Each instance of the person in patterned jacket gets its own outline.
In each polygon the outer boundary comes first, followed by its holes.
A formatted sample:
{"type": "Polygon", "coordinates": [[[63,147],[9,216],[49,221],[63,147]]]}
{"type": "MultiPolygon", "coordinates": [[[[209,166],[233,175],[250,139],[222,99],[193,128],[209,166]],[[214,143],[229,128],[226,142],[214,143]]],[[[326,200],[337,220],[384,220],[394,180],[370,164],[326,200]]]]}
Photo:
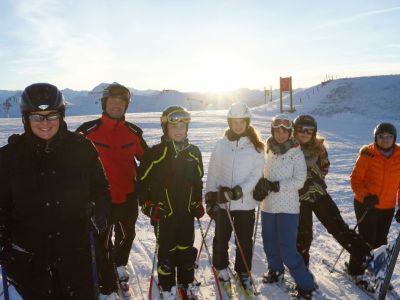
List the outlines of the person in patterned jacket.
{"type": "Polygon", "coordinates": [[[189,113],[185,108],[178,106],[169,106],[163,112],[161,118],[161,124],[163,132],[160,143],[149,149],[144,156],[138,171],[138,195],[143,212],[151,218],[151,222],[154,227],[158,245],[158,265],[157,269],[159,282],[162,290],[163,299],[175,299],[177,286],[185,289],[189,299],[193,299],[195,291],[193,284],[194,278],[194,265],[198,250],[193,246],[194,240],[194,218],[201,218],[204,214],[204,209],[202,203],[202,189],[203,165],[201,153],[197,146],[190,144],[187,138],[188,127],[191,117],[189,113]]]}
{"type": "Polygon", "coordinates": [[[325,178],[328,173],[330,164],[325,140],[317,135],[317,121],[310,115],[300,115],[294,121],[294,136],[299,143],[304,154],[307,167],[307,178],[303,187],[299,190],[300,202],[300,215],[297,240],[297,250],[302,255],[305,262],[308,266],[310,257],[309,252],[313,237],[313,212],[328,231],[355,259],[361,263],[367,262],[370,257],[371,248],[355,231],[350,229],[343,219],[336,204],[327,192],[327,186],[325,182],[325,178]]]}
{"type": "Polygon", "coordinates": [[[296,249],[296,242],[299,217],[299,196],[298,191],[304,184],[307,173],[307,169],[304,157],[299,145],[291,135],[292,131],[292,122],[288,115],[280,114],[273,118],[271,124],[271,136],[267,141],[266,157],[264,168],[264,178],[261,178],[257,184],[253,195],[255,199],[264,199],[261,205],[262,234],[264,247],[268,263],[268,273],[264,275],[264,283],[270,283],[277,282],[283,279],[284,265],[286,265],[296,284],[298,298],[311,299],[315,292],[316,287],[313,277],[296,249]]]}
{"type": "Polygon", "coordinates": [[[135,235],[135,225],[138,215],[138,203],[136,198],[135,187],[137,161],[141,160],[145,151],[148,147],[142,136],[142,130],[137,126],[125,120],[125,114],[131,99],[131,94],[128,88],[118,83],[112,83],[104,89],[101,101],[103,112],[101,118],[83,123],[76,131],[83,134],[95,145],[106,172],[110,184],[112,200],[111,215],[107,230],[98,239],[98,254],[100,274],[101,290],[100,300],[108,295],[108,299],[116,299],[117,283],[115,268],[120,282],[120,286],[125,296],[129,296],[129,291],[127,265],[132,245],[135,235]],[[115,234],[114,247],[112,243],[113,226],[115,234]]]}

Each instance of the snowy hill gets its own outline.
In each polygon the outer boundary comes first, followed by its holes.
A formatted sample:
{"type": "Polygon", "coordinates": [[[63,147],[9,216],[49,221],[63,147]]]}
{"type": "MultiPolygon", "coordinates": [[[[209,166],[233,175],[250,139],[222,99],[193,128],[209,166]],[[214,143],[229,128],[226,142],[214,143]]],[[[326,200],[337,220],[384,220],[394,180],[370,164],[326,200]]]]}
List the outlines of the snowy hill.
{"type": "MultiPolygon", "coordinates": [[[[154,90],[138,90],[130,88],[133,98],[127,112],[145,112],[160,111],[170,105],[181,105],[191,110],[225,109],[233,102],[238,101],[244,101],[250,106],[255,106],[264,103],[264,92],[259,90],[240,89],[233,91],[221,93],[187,93],[174,90],[164,90],[160,91],[154,90]]],[[[101,114],[101,109],[100,100],[104,89],[109,83],[101,83],[89,91],[77,91],[70,89],[66,89],[62,90],[67,102],[66,116],[72,116],[95,114],[101,114]]],[[[18,102],[22,91],[0,91],[0,118],[9,117],[19,117],[19,106],[18,102]]],[[[278,90],[273,91],[274,98],[278,96],[278,90]]]]}
{"type": "MultiPolygon", "coordinates": [[[[400,76],[379,76],[336,80],[294,93],[294,104],[296,111],[291,115],[293,118],[302,113],[312,113],[317,119],[319,132],[328,140],[331,165],[327,179],[328,191],[338,206],[344,219],[352,227],[356,224],[353,206],[353,195],[349,183],[349,177],[361,146],[372,141],[372,132],[377,123],[383,121],[392,122],[400,131],[399,102],[400,76]]],[[[314,239],[311,249],[310,269],[313,273],[321,290],[325,295],[325,299],[370,299],[365,294],[341,275],[336,273],[330,273],[321,262],[322,258],[333,262],[342,249],[315,217],[314,219],[314,239]]],[[[137,235],[131,253],[129,267],[134,299],[147,299],[155,240],[148,218],[141,214],[137,223],[137,235]]],[[[191,142],[198,146],[202,152],[206,174],[203,180],[206,179],[209,160],[212,149],[226,127],[226,110],[199,110],[192,113],[189,135],[191,142]]],[[[267,269],[261,236],[261,230],[259,225],[255,246],[255,254],[253,260],[253,271],[257,286],[261,293],[258,299],[289,299],[288,294],[279,287],[264,285],[261,280],[261,275],[267,269]]],[[[145,139],[152,145],[158,142],[161,134],[159,120],[160,112],[127,114],[127,119],[143,127],[145,139]]],[[[272,117],[279,112],[279,100],[252,109],[253,116],[252,123],[261,131],[263,138],[268,138],[270,131],[270,122],[272,117]]],[[[213,285],[212,274],[204,249],[199,259],[199,267],[196,271],[196,277],[201,282],[200,291],[200,299],[216,299],[216,292],[213,285]]],[[[0,122],[0,146],[7,144],[7,138],[10,134],[22,132],[23,128],[19,118],[13,119],[2,118],[0,122]]],[[[67,120],[70,129],[74,129],[83,122],[94,118],[97,116],[74,116],[68,115],[67,120]]],[[[392,282],[396,290],[400,293],[400,269],[397,265],[392,282]]],[[[393,222],[388,239],[394,239],[400,229],[399,225],[393,222]]],[[[214,226],[212,225],[206,240],[209,248],[212,244],[214,226]]],[[[338,262],[339,269],[350,257],[345,251],[338,262]]],[[[200,231],[196,225],[196,237],[195,244],[198,248],[201,242],[200,231]]],[[[234,261],[234,243],[232,238],[229,253],[231,262],[234,261]]],[[[207,226],[209,219],[206,215],[202,220],[202,227],[207,226]]],[[[289,100],[286,96],[284,109],[288,109],[289,100]]],[[[176,95],[171,91],[171,103],[176,95]]],[[[14,299],[19,299],[14,293],[14,299]]]]}

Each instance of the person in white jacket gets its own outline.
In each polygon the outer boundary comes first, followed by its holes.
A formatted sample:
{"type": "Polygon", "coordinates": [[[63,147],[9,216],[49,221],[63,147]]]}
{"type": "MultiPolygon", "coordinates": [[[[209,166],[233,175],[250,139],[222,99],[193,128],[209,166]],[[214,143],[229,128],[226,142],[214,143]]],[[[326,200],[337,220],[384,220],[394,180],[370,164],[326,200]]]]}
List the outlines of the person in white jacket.
{"type": "Polygon", "coordinates": [[[233,103],[230,108],[227,116],[229,128],[225,131],[224,137],[217,142],[210,157],[206,187],[206,209],[209,216],[216,221],[215,234],[213,241],[213,264],[218,271],[218,278],[226,284],[230,284],[229,275],[227,268],[229,264],[228,251],[228,243],[231,237],[232,229],[227,210],[232,217],[234,227],[246,261],[244,262],[237,246],[235,264],[234,269],[240,277],[243,285],[246,289],[251,289],[251,284],[246,264],[251,271],[252,253],[252,238],[255,220],[255,208],[257,204],[252,195],[256,184],[262,175],[264,162],[264,145],[254,127],[250,125],[251,115],[249,109],[245,103],[233,103]]]}
{"type": "Polygon", "coordinates": [[[271,123],[271,137],[267,140],[264,173],[264,178],[259,179],[254,192],[254,198],[259,200],[265,198],[261,205],[262,232],[263,242],[268,264],[268,273],[264,275],[263,282],[268,283],[278,282],[283,278],[285,264],[296,283],[297,296],[306,299],[311,299],[316,287],[313,277],[306,266],[302,258],[296,249],[296,242],[299,217],[299,197],[298,190],[302,188],[306,178],[307,170],[304,156],[299,145],[291,135],[292,131],[292,120],[286,115],[282,114],[274,117],[271,123]]]}

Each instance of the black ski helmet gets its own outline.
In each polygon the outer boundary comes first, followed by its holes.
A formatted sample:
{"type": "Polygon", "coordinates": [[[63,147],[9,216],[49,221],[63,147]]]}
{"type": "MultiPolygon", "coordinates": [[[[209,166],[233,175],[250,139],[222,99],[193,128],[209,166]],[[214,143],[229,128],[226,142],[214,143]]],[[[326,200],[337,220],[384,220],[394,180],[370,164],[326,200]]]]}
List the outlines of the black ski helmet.
{"type": "Polygon", "coordinates": [[[55,110],[61,112],[64,117],[65,109],[65,101],[64,97],[57,87],[53,85],[46,83],[37,83],[26,87],[24,91],[21,96],[20,103],[20,110],[23,116],[26,116],[28,113],[36,111],[44,111],[55,110]]]}
{"type": "Polygon", "coordinates": [[[106,109],[106,102],[108,97],[111,96],[117,97],[123,99],[126,103],[125,112],[131,100],[131,94],[128,88],[116,82],[110,84],[103,90],[102,99],[101,97],[102,110],[105,111],[106,109]]]}
{"type": "MultiPolygon", "coordinates": [[[[190,115],[186,108],[176,105],[172,105],[174,106],[170,106],[164,109],[160,118],[161,126],[164,135],[167,135],[167,125],[168,121],[167,117],[172,113],[177,112],[181,112],[186,113],[189,115],[190,115]]],[[[186,124],[186,132],[188,129],[188,124],[186,124]]]]}
{"type": "Polygon", "coordinates": [[[397,133],[397,131],[394,125],[390,123],[381,123],[377,125],[374,130],[374,139],[376,144],[377,142],[377,136],[378,134],[387,133],[392,134],[394,137],[394,143],[396,143],[397,133]]]}
{"type": "Polygon", "coordinates": [[[315,129],[315,133],[317,130],[317,123],[315,119],[310,115],[299,115],[298,118],[297,116],[293,122],[293,124],[295,129],[306,126],[314,127],[315,129]]]}

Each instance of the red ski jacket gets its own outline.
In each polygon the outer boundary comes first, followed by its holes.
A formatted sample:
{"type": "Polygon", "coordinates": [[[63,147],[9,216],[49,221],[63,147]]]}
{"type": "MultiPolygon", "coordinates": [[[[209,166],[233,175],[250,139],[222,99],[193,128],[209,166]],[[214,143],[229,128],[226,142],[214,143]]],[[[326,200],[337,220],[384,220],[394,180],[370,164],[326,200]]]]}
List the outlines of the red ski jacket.
{"type": "Polygon", "coordinates": [[[142,159],[144,152],[148,147],[142,136],[142,130],[134,124],[121,120],[114,120],[103,114],[101,118],[91,121],[83,123],[77,130],[83,134],[93,142],[98,152],[109,181],[112,199],[112,203],[117,204],[125,202],[128,194],[134,192],[134,184],[136,177],[136,171],[137,167],[136,160],[140,161],[142,159]]]}

